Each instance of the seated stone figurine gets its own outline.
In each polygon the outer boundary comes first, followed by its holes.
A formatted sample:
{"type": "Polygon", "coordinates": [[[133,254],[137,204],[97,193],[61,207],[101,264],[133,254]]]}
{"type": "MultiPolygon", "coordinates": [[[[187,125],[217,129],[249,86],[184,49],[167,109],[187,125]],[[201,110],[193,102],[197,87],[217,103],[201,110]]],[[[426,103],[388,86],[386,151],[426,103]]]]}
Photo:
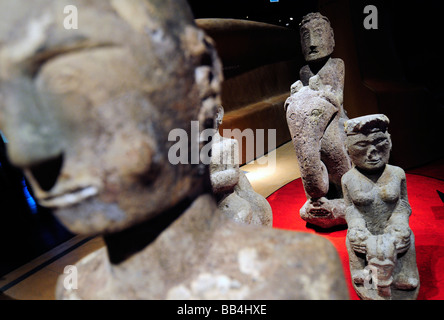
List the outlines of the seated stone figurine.
{"type": "Polygon", "coordinates": [[[389,120],[385,115],[376,114],[352,119],[345,123],[345,130],[347,134],[346,145],[355,168],[345,174],[342,179],[343,192],[346,205],[346,217],[348,228],[346,243],[349,255],[353,286],[360,297],[364,299],[416,299],[419,288],[419,277],[416,261],[414,235],[409,226],[409,218],[411,214],[411,209],[408,201],[406,185],[406,177],[403,169],[388,164],[389,157],[392,146],[390,136],[387,131],[389,120]]]}
{"type": "Polygon", "coordinates": [[[237,140],[225,138],[220,135],[218,130],[224,115],[224,110],[222,106],[219,106],[215,122],[216,131],[212,141],[212,154],[210,168],[210,175],[212,187],[218,203],[218,208],[224,213],[236,221],[244,223],[268,226],[272,226],[272,210],[267,200],[259,194],[255,192],[244,172],[239,169],[239,153],[237,140]]]}
{"type": "Polygon", "coordinates": [[[0,78],[1,82],[0,127],[8,139],[8,156],[13,163],[24,170],[40,203],[51,208],[60,221],[74,233],[103,236],[106,246],[77,262],[77,288],[67,285],[65,275],[61,275],[57,288],[57,299],[346,299],[348,294],[340,260],[332,244],[319,236],[237,223],[219,212],[212,193],[208,165],[190,162],[175,164],[169,161],[168,152],[175,142],[169,141],[169,133],[175,129],[185,130],[191,138],[190,145],[200,144],[199,138],[191,134],[194,122],[198,121],[202,130],[213,128],[216,109],[220,102],[222,68],[211,40],[196,25],[186,0],[121,0],[99,1],[68,0],[0,1],[0,78]],[[79,29],[65,30],[63,4],[77,5],[79,12],[79,29]]]}
{"type": "Polygon", "coordinates": [[[300,29],[302,51],[308,64],[303,67],[300,72],[300,80],[293,84],[291,88],[291,95],[287,100],[285,104],[288,125],[291,134],[297,157],[307,201],[300,210],[300,217],[309,223],[323,228],[327,228],[345,224],[345,210],[341,186],[341,176],[351,168],[351,164],[345,148],[344,121],[348,119],[343,108],[343,98],[345,66],[341,59],[331,57],[335,46],[334,33],[328,18],[318,13],[311,13],[303,17],[300,29]]]}

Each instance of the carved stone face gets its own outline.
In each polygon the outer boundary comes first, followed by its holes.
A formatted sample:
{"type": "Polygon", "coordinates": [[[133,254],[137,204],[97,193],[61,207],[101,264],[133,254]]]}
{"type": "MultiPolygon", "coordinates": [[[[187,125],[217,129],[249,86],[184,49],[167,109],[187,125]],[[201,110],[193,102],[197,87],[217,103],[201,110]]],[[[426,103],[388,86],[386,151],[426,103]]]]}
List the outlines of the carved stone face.
{"type": "Polygon", "coordinates": [[[302,51],[304,57],[307,62],[315,62],[323,59],[329,57],[333,53],[335,45],[334,36],[333,30],[328,22],[323,19],[313,19],[301,27],[300,31],[302,51]]]}
{"type": "Polygon", "coordinates": [[[119,231],[152,217],[176,204],[190,194],[202,181],[201,169],[194,165],[171,165],[168,160],[168,148],[176,142],[168,142],[168,132],[176,127],[189,131],[193,120],[212,121],[215,109],[219,102],[219,85],[221,78],[217,57],[201,31],[195,28],[184,1],[110,1],[107,5],[88,1],[77,1],[80,14],[79,29],[70,31],[63,29],[63,1],[43,1],[15,1],[15,10],[11,12],[1,7],[9,4],[0,3],[0,18],[3,22],[0,27],[0,128],[9,140],[8,155],[14,164],[23,168],[40,204],[54,209],[55,215],[73,232],[85,234],[105,233],[119,231]],[[203,56],[213,58],[213,66],[200,65],[203,56]],[[212,78],[201,76],[213,72],[212,78]]]}
{"type": "Polygon", "coordinates": [[[367,171],[378,171],[385,167],[389,160],[392,145],[389,133],[378,131],[366,135],[361,133],[347,137],[347,144],[348,152],[352,161],[357,168],[367,171]]]}

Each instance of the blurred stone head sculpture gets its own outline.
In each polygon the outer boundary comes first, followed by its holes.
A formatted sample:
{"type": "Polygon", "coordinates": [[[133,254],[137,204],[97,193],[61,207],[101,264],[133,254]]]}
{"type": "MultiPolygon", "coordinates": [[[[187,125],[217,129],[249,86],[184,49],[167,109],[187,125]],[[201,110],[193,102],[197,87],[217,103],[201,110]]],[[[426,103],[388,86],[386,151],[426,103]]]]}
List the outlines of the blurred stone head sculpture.
{"type": "Polygon", "coordinates": [[[333,28],[331,27],[329,19],[321,14],[317,12],[315,13],[310,13],[303,17],[300,27],[301,44],[304,57],[307,62],[314,62],[325,59],[333,53],[335,45],[334,34],[333,28]]]}
{"type": "Polygon", "coordinates": [[[168,132],[174,128],[189,130],[191,121],[199,121],[201,125],[211,127],[219,100],[219,86],[222,79],[221,65],[209,40],[194,24],[193,16],[183,1],[126,1],[122,0],[102,1],[56,1],[39,0],[33,1],[0,1],[2,15],[0,33],[1,128],[9,140],[8,151],[11,161],[24,169],[40,203],[53,209],[58,218],[73,232],[87,234],[116,232],[153,217],[191,195],[202,182],[205,168],[199,165],[172,166],[168,160],[168,132]],[[65,30],[63,8],[69,4],[79,8],[79,29],[65,30]]]}

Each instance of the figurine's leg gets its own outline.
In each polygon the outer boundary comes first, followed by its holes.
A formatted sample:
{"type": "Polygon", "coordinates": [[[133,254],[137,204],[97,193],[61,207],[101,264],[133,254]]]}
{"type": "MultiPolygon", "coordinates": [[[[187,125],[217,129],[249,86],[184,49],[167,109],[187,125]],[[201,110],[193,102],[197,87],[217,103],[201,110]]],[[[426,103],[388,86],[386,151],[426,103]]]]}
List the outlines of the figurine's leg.
{"type": "Polygon", "coordinates": [[[319,93],[314,91],[309,91],[309,94],[305,93],[300,93],[289,106],[287,110],[287,121],[298,160],[300,172],[307,198],[312,198],[316,199],[326,195],[329,187],[328,171],[325,165],[321,160],[321,140],[328,125],[331,119],[335,115],[336,109],[332,104],[318,97],[319,93]]]}
{"type": "Polygon", "coordinates": [[[352,168],[351,163],[344,144],[345,138],[344,132],[339,128],[338,119],[334,119],[330,125],[327,128],[321,141],[321,159],[324,163],[326,165],[329,176],[330,189],[328,199],[336,198],[342,198],[341,177],[352,168]]]}
{"type": "MultiPolygon", "coordinates": [[[[306,204],[301,208],[300,213],[301,218],[311,224],[326,228],[345,224],[344,213],[339,212],[334,206],[337,203],[329,203],[328,199],[329,189],[331,184],[329,176],[330,171],[334,171],[335,164],[332,162],[329,169],[322,159],[322,145],[324,137],[330,125],[338,126],[337,115],[338,109],[331,103],[319,96],[319,92],[308,89],[299,92],[288,107],[287,112],[287,121],[293,142],[295,148],[304,189],[308,200],[306,204]]],[[[340,179],[343,174],[341,170],[341,176],[336,179],[333,193],[342,194],[342,191],[340,179]]],[[[335,134],[340,131],[337,129],[329,133],[326,141],[338,139],[335,134]]],[[[330,146],[333,150],[337,148],[338,142],[330,146]]],[[[327,147],[324,151],[329,152],[327,147]]],[[[342,144],[345,139],[341,139],[342,144]]],[[[341,198],[335,196],[334,199],[341,198]]]]}
{"type": "Polygon", "coordinates": [[[414,235],[412,232],[411,237],[411,241],[410,248],[406,252],[402,254],[398,257],[396,270],[395,272],[394,285],[397,289],[406,290],[411,290],[417,288],[419,284],[419,274],[417,266],[416,257],[415,242],[414,235]]]}
{"type": "Polygon", "coordinates": [[[225,214],[237,222],[250,224],[252,220],[253,213],[250,205],[247,201],[238,196],[235,191],[225,198],[218,204],[218,208],[225,214]]]}
{"type": "Polygon", "coordinates": [[[355,284],[363,284],[365,279],[365,275],[364,271],[366,264],[365,256],[363,255],[361,256],[354,251],[351,247],[347,236],[346,241],[346,247],[348,252],[350,269],[352,280],[355,284]]]}
{"type": "Polygon", "coordinates": [[[236,194],[243,199],[248,202],[251,208],[252,212],[252,217],[251,224],[262,225],[271,227],[273,222],[272,210],[270,205],[264,197],[259,194],[255,192],[248,179],[243,172],[240,172],[239,182],[234,189],[236,194]]]}

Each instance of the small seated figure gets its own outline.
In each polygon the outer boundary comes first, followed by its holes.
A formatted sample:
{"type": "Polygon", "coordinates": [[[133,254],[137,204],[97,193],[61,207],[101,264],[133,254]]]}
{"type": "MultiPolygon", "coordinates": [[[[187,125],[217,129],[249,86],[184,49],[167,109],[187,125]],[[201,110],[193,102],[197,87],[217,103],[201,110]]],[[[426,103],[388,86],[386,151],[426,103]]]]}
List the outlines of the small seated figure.
{"type": "Polygon", "coordinates": [[[169,154],[175,142],[169,139],[170,133],[178,129],[186,133],[187,145],[200,151],[207,147],[193,131],[193,124],[198,122],[200,132],[214,128],[214,118],[221,101],[222,67],[212,40],[197,26],[186,0],[142,0],[80,1],[79,29],[66,30],[63,25],[63,3],[73,3],[68,0],[0,1],[0,129],[9,140],[7,154],[13,164],[23,169],[40,204],[50,208],[63,225],[76,234],[104,237],[105,246],[77,262],[77,287],[71,286],[64,273],[59,278],[56,294],[57,299],[142,299],[226,299],[347,299],[348,293],[341,262],[333,245],[326,239],[316,235],[236,223],[218,210],[211,187],[209,165],[202,161],[173,163],[169,154]]]}
{"type": "Polygon", "coordinates": [[[215,122],[216,133],[213,137],[212,144],[212,152],[210,168],[210,175],[212,187],[218,203],[218,208],[224,213],[236,221],[249,224],[272,226],[272,210],[267,200],[259,194],[255,192],[244,172],[239,169],[239,153],[237,140],[222,137],[219,133],[219,127],[222,123],[224,112],[223,106],[219,106],[215,122]]]}
{"type": "Polygon", "coordinates": [[[297,157],[307,201],[300,210],[300,217],[307,222],[322,228],[328,228],[336,226],[345,225],[345,210],[341,186],[341,176],[351,168],[351,163],[345,148],[344,122],[348,119],[343,106],[343,99],[345,67],[343,60],[331,57],[335,46],[334,33],[328,18],[318,13],[311,13],[303,17],[300,29],[302,51],[307,64],[300,70],[300,80],[291,86],[291,95],[287,100],[285,104],[288,125],[292,138],[297,157]]]}
{"type": "Polygon", "coordinates": [[[385,299],[416,299],[419,288],[419,276],[416,261],[414,234],[409,226],[409,218],[411,214],[411,208],[408,202],[405,173],[401,168],[387,164],[392,146],[390,135],[387,131],[389,120],[385,115],[375,114],[348,120],[345,124],[345,131],[347,135],[346,143],[348,151],[354,165],[352,169],[343,176],[342,184],[346,208],[346,219],[348,226],[346,244],[349,256],[352,279],[354,288],[361,298],[374,300],[385,299]]]}

